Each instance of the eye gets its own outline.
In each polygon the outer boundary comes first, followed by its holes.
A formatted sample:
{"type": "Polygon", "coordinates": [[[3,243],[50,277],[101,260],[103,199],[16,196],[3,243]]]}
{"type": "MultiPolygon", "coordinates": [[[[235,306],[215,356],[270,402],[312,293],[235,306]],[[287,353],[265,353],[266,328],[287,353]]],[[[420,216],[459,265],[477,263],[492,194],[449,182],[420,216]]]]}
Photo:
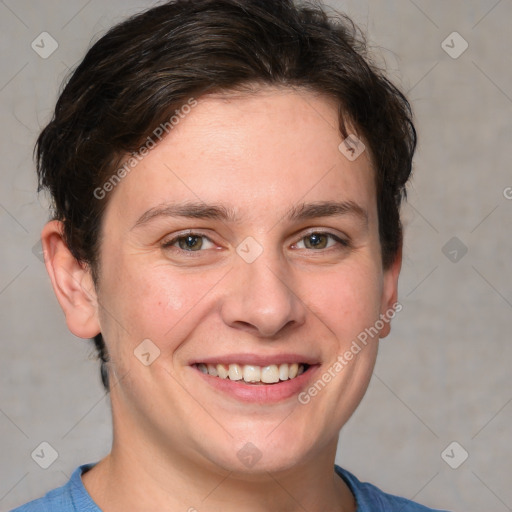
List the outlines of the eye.
{"type": "Polygon", "coordinates": [[[165,250],[171,247],[175,247],[179,250],[187,252],[198,252],[202,249],[209,249],[214,247],[214,245],[210,239],[203,234],[190,232],[189,233],[183,234],[163,243],[162,246],[165,250]]]}
{"type": "Polygon", "coordinates": [[[345,247],[349,247],[349,242],[343,239],[332,233],[326,232],[313,232],[303,237],[297,245],[305,241],[304,246],[306,247],[297,247],[300,249],[304,248],[309,249],[326,249],[331,247],[337,244],[339,244],[345,247]]]}

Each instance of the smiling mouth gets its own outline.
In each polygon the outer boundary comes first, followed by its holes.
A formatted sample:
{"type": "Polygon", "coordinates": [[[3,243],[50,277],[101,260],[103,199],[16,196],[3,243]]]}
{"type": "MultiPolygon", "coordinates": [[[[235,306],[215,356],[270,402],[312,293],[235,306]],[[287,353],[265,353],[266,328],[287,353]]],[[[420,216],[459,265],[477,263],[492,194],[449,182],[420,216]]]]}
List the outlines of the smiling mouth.
{"type": "Polygon", "coordinates": [[[211,364],[199,363],[192,365],[203,373],[215,377],[225,380],[238,381],[242,381],[247,384],[264,385],[270,385],[294,379],[307,371],[311,366],[305,363],[285,363],[277,365],[274,364],[262,367],[254,365],[228,364],[211,364]]]}

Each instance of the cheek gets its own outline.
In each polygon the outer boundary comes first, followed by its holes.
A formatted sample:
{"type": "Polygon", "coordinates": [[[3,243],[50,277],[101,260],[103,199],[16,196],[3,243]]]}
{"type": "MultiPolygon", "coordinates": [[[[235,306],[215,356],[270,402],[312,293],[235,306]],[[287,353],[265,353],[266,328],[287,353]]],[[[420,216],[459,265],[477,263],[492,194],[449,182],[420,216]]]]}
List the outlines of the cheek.
{"type": "Polygon", "coordinates": [[[118,334],[111,339],[123,338],[123,350],[129,344],[131,351],[144,339],[151,339],[163,353],[173,351],[191,328],[193,324],[197,325],[201,311],[201,304],[208,292],[213,289],[221,276],[214,273],[189,274],[173,272],[169,265],[146,265],[142,268],[136,265],[129,265],[120,263],[116,269],[112,269],[105,284],[103,298],[105,308],[109,313],[103,315],[102,329],[113,330],[118,334]]]}
{"type": "Polygon", "coordinates": [[[372,265],[348,265],[335,270],[315,273],[314,277],[301,276],[301,293],[300,298],[323,324],[336,334],[337,339],[347,344],[366,328],[373,324],[379,318],[381,290],[381,281],[377,269],[372,265]]]}

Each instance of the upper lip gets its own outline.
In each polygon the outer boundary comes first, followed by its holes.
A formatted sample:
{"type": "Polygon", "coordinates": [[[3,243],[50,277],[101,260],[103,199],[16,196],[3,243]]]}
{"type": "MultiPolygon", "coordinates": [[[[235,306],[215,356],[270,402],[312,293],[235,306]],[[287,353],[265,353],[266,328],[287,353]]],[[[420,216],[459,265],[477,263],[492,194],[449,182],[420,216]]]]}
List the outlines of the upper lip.
{"type": "Polygon", "coordinates": [[[224,356],[215,356],[192,360],[189,365],[199,364],[200,363],[217,365],[215,364],[232,364],[251,365],[264,367],[271,365],[278,365],[286,363],[304,363],[310,365],[314,365],[319,363],[317,359],[315,359],[310,356],[293,353],[286,353],[270,355],[262,355],[245,353],[235,354],[231,353],[224,356]]]}

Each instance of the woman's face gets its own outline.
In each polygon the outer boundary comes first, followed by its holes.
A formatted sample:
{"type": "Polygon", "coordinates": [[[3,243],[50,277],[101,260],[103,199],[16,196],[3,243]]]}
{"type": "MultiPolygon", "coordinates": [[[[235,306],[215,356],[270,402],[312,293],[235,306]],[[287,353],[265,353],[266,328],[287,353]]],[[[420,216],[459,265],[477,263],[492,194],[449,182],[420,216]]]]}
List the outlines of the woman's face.
{"type": "MultiPolygon", "coordinates": [[[[399,263],[384,273],[381,262],[374,174],[366,151],[354,160],[351,153],[341,151],[336,104],[310,92],[267,88],[251,95],[204,97],[187,110],[166,138],[150,151],[110,193],[104,219],[100,261],[98,321],[111,357],[111,389],[115,435],[144,449],[238,472],[282,471],[334,448],[339,430],[361,400],[371,378],[379,339],[370,337],[357,354],[340,366],[336,365],[360,333],[373,326],[395,301],[399,263]],[[236,381],[202,373],[209,363],[212,370],[219,364],[236,381]],[[244,383],[262,378],[273,383],[244,383]],[[303,363],[305,372],[294,378],[303,363]]],[[[386,323],[380,336],[389,331],[386,323]]]]}

